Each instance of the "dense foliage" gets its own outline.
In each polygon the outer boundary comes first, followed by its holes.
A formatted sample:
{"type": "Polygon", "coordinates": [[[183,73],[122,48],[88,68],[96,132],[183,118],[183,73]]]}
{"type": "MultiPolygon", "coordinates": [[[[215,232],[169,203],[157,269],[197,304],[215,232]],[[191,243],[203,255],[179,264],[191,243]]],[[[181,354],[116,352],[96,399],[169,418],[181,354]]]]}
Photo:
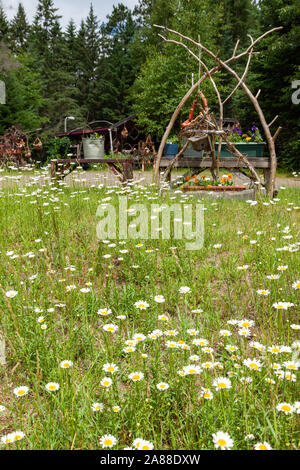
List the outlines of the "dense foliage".
{"type": "MultiPolygon", "coordinates": [[[[161,138],[164,129],[175,107],[191,85],[193,76],[196,81],[199,73],[197,62],[189,57],[185,50],[174,44],[164,44],[153,24],[164,25],[177,30],[197,40],[200,34],[202,42],[225,58],[230,56],[237,39],[240,39],[239,51],[249,43],[248,33],[255,37],[275,26],[283,25],[283,30],[268,37],[257,47],[262,53],[254,58],[247,82],[254,92],[261,88],[260,102],[268,120],[279,114],[278,123],[284,127],[278,142],[279,148],[279,162],[283,167],[297,169],[300,144],[299,131],[299,105],[292,103],[292,82],[300,78],[300,4],[295,0],[185,0],[139,0],[133,11],[121,3],[113,7],[105,22],[100,23],[91,4],[89,15],[77,26],[72,19],[64,32],[61,26],[59,13],[53,0],[39,0],[35,16],[30,25],[21,2],[14,18],[10,22],[0,2],[0,78],[5,80],[7,87],[7,106],[0,106],[0,133],[12,124],[20,124],[26,131],[42,127],[44,134],[51,136],[63,128],[64,117],[69,114],[76,118],[74,126],[78,127],[90,122],[103,119],[115,122],[133,113],[138,114],[138,121],[157,141],[161,138]]],[[[243,126],[248,128],[257,123],[257,116],[241,90],[228,105],[225,111],[228,117],[237,117],[243,126]]],[[[223,94],[234,87],[234,79],[221,72],[216,79],[223,94]]],[[[208,98],[210,107],[215,110],[216,102],[209,83],[202,88],[208,98]]],[[[188,103],[179,120],[185,119],[190,103],[188,103]]]]}

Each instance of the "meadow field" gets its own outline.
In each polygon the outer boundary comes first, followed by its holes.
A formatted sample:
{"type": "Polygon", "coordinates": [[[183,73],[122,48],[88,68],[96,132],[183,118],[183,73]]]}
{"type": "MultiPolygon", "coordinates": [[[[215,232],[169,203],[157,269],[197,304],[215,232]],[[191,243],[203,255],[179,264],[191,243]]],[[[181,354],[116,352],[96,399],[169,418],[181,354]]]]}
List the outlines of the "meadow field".
{"type": "MultiPolygon", "coordinates": [[[[148,208],[153,220],[160,220],[167,205],[176,202],[184,206],[194,197],[177,192],[159,196],[155,187],[132,184],[126,186],[68,186],[63,183],[36,181],[0,188],[0,331],[5,342],[6,364],[0,365],[0,429],[1,449],[43,450],[100,449],[181,450],[229,449],[246,450],[293,450],[298,449],[300,401],[296,379],[299,366],[300,218],[300,188],[282,188],[275,199],[259,198],[256,204],[244,201],[203,200],[204,222],[204,246],[198,250],[186,250],[184,239],[96,239],[97,207],[111,204],[118,210],[118,196],[127,196],[128,205],[142,203],[148,208]]],[[[135,212],[128,210],[128,221],[134,224],[135,212]]]]}

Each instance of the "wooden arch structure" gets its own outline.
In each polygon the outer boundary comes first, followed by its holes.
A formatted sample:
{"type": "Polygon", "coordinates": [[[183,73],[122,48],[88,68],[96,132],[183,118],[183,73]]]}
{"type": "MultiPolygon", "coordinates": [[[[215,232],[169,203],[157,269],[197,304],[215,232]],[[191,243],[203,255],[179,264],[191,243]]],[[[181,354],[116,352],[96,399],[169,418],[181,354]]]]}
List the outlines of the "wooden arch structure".
{"type": "MultiPolygon", "coordinates": [[[[246,50],[238,54],[239,40],[236,44],[232,56],[225,61],[219,58],[219,55],[214,53],[207,48],[198,39],[198,42],[174,30],[158,25],[153,25],[176,38],[171,39],[159,34],[165,42],[173,43],[185,48],[204,69],[203,75],[190,89],[183,98],[175,110],[166,129],[158,151],[154,172],[154,180],[158,185],[160,181],[160,170],[164,148],[170,133],[181,110],[191,96],[193,96],[202,83],[206,80],[210,81],[217,97],[219,108],[219,118],[218,122],[210,116],[207,135],[210,133],[218,137],[218,150],[216,154],[211,147],[211,162],[203,161],[198,165],[209,167],[218,174],[221,162],[220,156],[222,141],[226,143],[227,150],[232,154],[233,158],[227,160],[226,167],[247,168],[250,172],[251,176],[259,186],[265,186],[270,198],[274,197],[277,162],[275,143],[281,130],[279,126],[273,135],[270,129],[279,116],[277,116],[268,124],[258,100],[261,90],[254,95],[245,83],[251,59],[255,53],[253,47],[266,36],[283,28],[278,27],[268,31],[255,40],[249,35],[250,45],[246,50]],[[224,114],[224,105],[229,100],[240,86],[251,102],[259,118],[267,143],[269,155],[267,161],[254,162],[249,159],[237,149],[224,130],[223,126],[224,114]],[[229,73],[237,82],[235,88],[223,101],[213,76],[222,69],[229,73]],[[190,45],[195,46],[214,60],[214,66],[209,70],[202,58],[201,54],[197,55],[190,49],[190,45]],[[242,77],[231,67],[231,63],[239,60],[244,57],[248,58],[242,77]],[[263,182],[255,169],[260,167],[265,169],[265,180],[263,182]]],[[[178,164],[178,160],[183,158],[184,153],[190,141],[188,137],[186,143],[168,165],[163,176],[164,181],[174,166],[178,164]]],[[[208,116],[210,111],[204,107],[202,113],[204,118],[208,116]]]]}

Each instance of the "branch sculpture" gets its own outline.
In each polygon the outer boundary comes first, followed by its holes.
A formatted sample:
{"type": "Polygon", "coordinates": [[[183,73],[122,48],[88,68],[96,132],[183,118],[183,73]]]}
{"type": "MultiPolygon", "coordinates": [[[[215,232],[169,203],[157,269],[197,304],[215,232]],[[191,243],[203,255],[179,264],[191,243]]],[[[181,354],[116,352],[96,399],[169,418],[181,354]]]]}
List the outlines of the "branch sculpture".
{"type": "MultiPolygon", "coordinates": [[[[258,42],[268,35],[274,32],[282,29],[282,27],[273,28],[260,36],[255,40],[250,36],[250,46],[244,51],[238,54],[237,51],[239,44],[238,40],[236,44],[232,56],[228,59],[224,61],[219,58],[219,53],[216,54],[204,46],[199,40],[198,42],[174,30],[158,25],[153,25],[165,32],[172,34],[180,38],[180,41],[173,39],[169,39],[159,33],[159,35],[165,42],[174,43],[184,48],[202,66],[205,71],[204,75],[193,85],[183,98],[175,110],[166,129],[159,148],[157,156],[154,174],[154,181],[159,184],[159,172],[160,164],[165,144],[179,114],[184,105],[197,89],[205,80],[209,79],[213,87],[216,94],[219,106],[219,125],[216,125],[216,129],[220,135],[217,157],[216,159],[214,155],[213,163],[218,175],[219,167],[219,159],[221,148],[222,138],[227,144],[228,150],[241,160],[250,171],[254,179],[261,185],[260,178],[255,170],[246,157],[238,151],[233,143],[229,141],[228,136],[222,132],[223,128],[223,114],[224,104],[231,98],[238,88],[242,88],[249,99],[252,103],[258,115],[267,141],[270,161],[270,169],[268,177],[265,182],[268,194],[272,199],[275,189],[275,181],[277,165],[275,142],[281,130],[279,126],[273,136],[270,129],[278,117],[277,116],[268,124],[258,101],[260,90],[254,95],[245,82],[249,69],[252,56],[255,55],[254,48],[258,42]],[[220,93],[212,76],[221,69],[224,69],[235,78],[237,84],[230,94],[222,101],[220,93]],[[214,60],[214,65],[210,71],[202,59],[202,55],[197,56],[183,41],[186,41],[201,50],[214,60]],[[231,63],[239,60],[248,55],[244,72],[241,77],[230,65],[231,63]]],[[[175,156],[177,162],[179,157],[175,156]]],[[[184,152],[180,152],[181,157],[184,152]]]]}

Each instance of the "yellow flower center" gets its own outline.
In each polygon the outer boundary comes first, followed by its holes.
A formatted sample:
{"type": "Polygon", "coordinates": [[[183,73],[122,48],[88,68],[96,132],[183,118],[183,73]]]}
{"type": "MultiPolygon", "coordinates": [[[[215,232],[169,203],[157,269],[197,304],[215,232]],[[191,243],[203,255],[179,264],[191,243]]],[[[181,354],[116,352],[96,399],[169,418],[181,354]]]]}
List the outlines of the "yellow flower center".
{"type": "Polygon", "coordinates": [[[55,390],[56,388],[56,386],[54,385],[50,385],[49,388],[49,390],[55,390]]]}
{"type": "Polygon", "coordinates": [[[222,439],[219,439],[218,442],[218,444],[222,447],[226,445],[226,441],[222,439]]]}
{"type": "Polygon", "coordinates": [[[135,376],[132,376],[133,381],[134,380],[137,380],[141,377],[137,374],[133,375],[135,376]]]}
{"type": "Polygon", "coordinates": [[[221,381],[218,385],[219,388],[226,388],[226,384],[222,382],[221,381]]]}
{"type": "Polygon", "coordinates": [[[288,405],[283,405],[282,408],[283,411],[290,411],[291,409],[292,408],[288,405]]]}
{"type": "Polygon", "coordinates": [[[108,446],[112,445],[112,440],[111,439],[107,439],[104,441],[104,445],[108,446]]]}
{"type": "Polygon", "coordinates": [[[114,367],[110,366],[106,369],[110,372],[114,371],[114,367]]]}
{"type": "Polygon", "coordinates": [[[18,395],[21,396],[25,394],[25,391],[24,390],[20,390],[19,392],[18,390],[18,395]]]}
{"type": "Polygon", "coordinates": [[[267,448],[264,444],[260,444],[259,446],[259,450],[267,450],[267,448]]]}

